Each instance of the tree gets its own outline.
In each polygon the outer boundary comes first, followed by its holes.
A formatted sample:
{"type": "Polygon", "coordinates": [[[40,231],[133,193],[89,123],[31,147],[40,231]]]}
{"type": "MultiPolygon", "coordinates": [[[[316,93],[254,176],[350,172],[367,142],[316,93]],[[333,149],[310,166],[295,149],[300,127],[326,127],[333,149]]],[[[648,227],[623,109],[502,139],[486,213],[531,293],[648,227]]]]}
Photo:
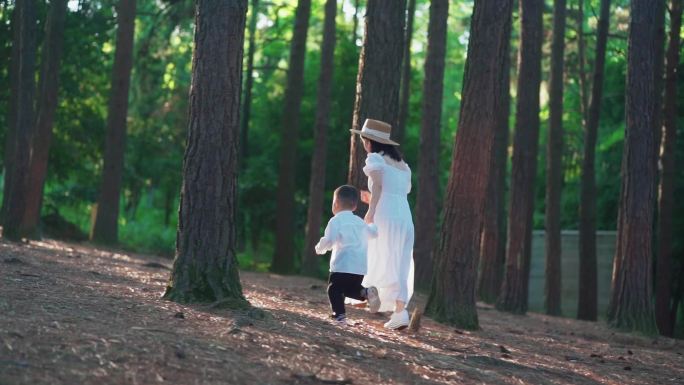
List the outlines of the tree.
{"type": "Polygon", "coordinates": [[[528,287],[531,252],[532,217],[534,210],[534,182],[536,176],[539,128],[539,112],[540,108],[539,95],[541,76],[541,58],[543,0],[520,0],[521,23],[520,48],[518,60],[518,79],[515,128],[513,145],[512,166],[505,273],[499,297],[496,305],[498,309],[518,313],[525,313],[527,309],[528,287]]]}
{"type": "Polygon", "coordinates": [[[92,240],[99,243],[112,244],[118,242],[118,224],[120,193],[124,162],[124,155],[126,136],[129,86],[133,59],[133,42],[135,26],[136,0],[120,0],[117,9],[117,19],[118,25],[116,47],[112,75],[112,80],[109,100],[103,170],[95,221],[93,225],[92,240]]]}
{"type": "Polygon", "coordinates": [[[597,30],[596,50],[593,75],[591,99],[589,103],[586,119],[584,119],[584,152],[582,161],[581,190],[579,213],[580,222],[579,227],[579,290],[577,319],[596,321],[597,317],[597,268],[596,245],[596,194],[595,153],[603,90],[604,71],[610,12],[610,0],[601,0],[600,13],[597,30]]]}
{"type": "Polygon", "coordinates": [[[683,0],[672,0],[670,8],[670,24],[669,41],[667,50],[665,92],[663,114],[663,132],[660,159],[661,167],[659,193],[658,236],[658,249],[656,271],[656,320],[660,333],[667,336],[673,336],[673,320],[671,308],[676,309],[677,304],[671,305],[672,289],[671,261],[673,252],[673,229],[674,186],[676,167],[677,96],[678,65],[680,58],[680,33],[682,18],[683,0]]]}
{"type": "Polygon", "coordinates": [[[609,310],[609,322],[613,327],[655,334],[656,328],[652,298],[651,274],[652,264],[652,241],[656,168],[656,149],[653,125],[655,112],[655,61],[656,7],[648,0],[631,0],[626,93],[626,127],[622,166],[622,182],[618,215],[617,245],[613,265],[612,293],[609,310]]]}
{"type": "MultiPolygon", "coordinates": [[[[357,88],[352,125],[352,129],[360,130],[367,117],[387,122],[396,127],[397,121],[397,111],[400,83],[405,15],[405,0],[398,1],[394,0],[368,0],[366,11],[364,39],[359,61],[359,66],[357,78],[357,88]]],[[[358,135],[351,135],[350,156],[348,183],[362,189],[367,189],[367,179],[362,170],[366,155],[358,135]]],[[[359,207],[359,212],[365,212],[365,207],[359,207]]]]}
{"type": "Polygon", "coordinates": [[[282,117],[281,131],[279,173],[277,197],[276,228],[276,239],[275,252],[271,269],[278,273],[290,273],[294,271],[294,247],[295,187],[296,155],[300,108],[303,93],[304,81],[304,66],[309,18],[311,10],[311,0],[299,0],[296,11],[294,31],[290,47],[290,58],[282,117]]]}
{"type": "Polygon", "coordinates": [[[482,225],[495,133],[500,123],[500,110],[504,108],[502,97],[508,70],[506,66],[510,36],[512,0],[475,0],[472,16],[462,95],[462,100],[449,180],[446,192],[443,223],[439,246],[436,250],[433,284],[425,312],[438,321],[453,324],[463,328],[474,329],[479,327],[475,301],[477,266],[480,249],[480,232],[482,225]]]}
{"type": "Polygon", "coordinates": [[[237,196],[236,198],[240,124],[239,115],[244,33],[247,5],[247,0],[198,0],[196,10],[196,22],[187,144],[184,157],[182,185],[175,258],[171,275],[164,297],[180,303],[225,301],[226,305],[233,307],[246,305],[241,288],[235,251],[237,196]]]}
{"type": "Polygon", "coordinates": [[[553,19],[553,31],[549,90],[550,98],[549,108],[550,113],[547,149],[546,216],[546,226],[545,305],[546,313],[550,315],[561,315],[561,240],[560,209],[563,180],[563,166],[562,162],[563,148],[563,92],[564,56],[566,17],[566,0],[554,0],[553,19]]]}
{"type": "Polygon", "coordinates": [[[67,0],[51,0],[46,27],[44,46],[42,52],[42,61],[37,108],[37,118],[32,141],[32,147],[28,177],[29,181],[26,199],[26,207],[20,228],[21,236],[39,238],[38,226],[39,222],[50,147],[52,139],[52,131],[58,99],[60,61],[62,49],[64,27],[67,9],[67,0]]]}
{"type": "Polygon", "coordinates": [[[321,215],[323,204],[327,150],[327,133],[329,126],[329,117],[331,106],[331,99],[333,78],[336,25],[335,23],[337,8],[336,0],[327,0],[325,4],[325,13],[323,37],[323,42],[321,52],[321,70],[319,78],[314,134],[314,148],[311,163],[311,172],[309,192],[309,203],[307,217],[304,258],[301,268],[303,273],[312,276],[319,276],[319,260],[313,249],[320,234],[321,220],[321,215]]]}
{"type": "Polygon", "coordinates": [[[413,32],[413,28],[415,16],[416,0],[408,0],[407,19],[405,33],[402,70],[398,120],[396,128],[392,132],[392,139],[399,143],[403,143],[405,137],[407,121],[409,114],[410,85],[411,73],[411,45],[413,32]]]}
{"type": "Polygon", "coordinates": [[[415,214],[416,218],[414,254],[416,272],[415,276],[416,286],[422,289],[429,289],[433,271],[432,254],[435,245],[438,216],[439,184],[439,160],[441,121],[444,80],[449,0],[432,0],[430,5],[427,52],[424,66],[425,76],[423,87],[422,111],[418,165],[418,184],[415,214]]]}
{"type": "Polygon", "coordinates": [[[36,48],[36,4],[34,0],[20,0],[15,3],[15,16],[14,20],[15,30],[13,45],[17,46],[17,52],[12,55],[16,62],[12,64],[12,82],[11,108],[12,108],[9,131],[7,136],[5,165],[6,169],[4,199],[3,237],[13,240],[21,239],[20,226],[26,206],[26,193],[28,189],[28,173],[30,162],[30,140],[35,119],[34,112],[35,64],[36,48]]]}
{"type": "Polygon", "coordinates": [[[245,71],[246,76],[242,110],[241,132],[240,137],[241,146],[240,161],[242,167],[244,167],[246,158],[248,155],[248,138],[249,124],[251,112],[252,100],[252,94],[254,79],[254,59],[256,48],[255,44],[256,31],[256,27],[259,10],[259,0],[251,0],[250,12],[248,48],[247,59],[247,67],[245,71]]]}

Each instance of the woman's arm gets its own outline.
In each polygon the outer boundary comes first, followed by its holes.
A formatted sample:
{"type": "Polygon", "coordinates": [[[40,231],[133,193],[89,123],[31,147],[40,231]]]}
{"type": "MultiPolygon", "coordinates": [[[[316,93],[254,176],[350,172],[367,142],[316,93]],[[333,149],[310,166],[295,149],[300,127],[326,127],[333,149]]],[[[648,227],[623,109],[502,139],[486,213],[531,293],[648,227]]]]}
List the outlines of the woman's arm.
{"type": "Polygon", "coordinates": [[[369,208],[364,219],[365,219],[366,223],[373,223],[376,206],[380,199],[382,191],[382,172],[378,170],[379,171],[371,171],[368,175],[372,182],[371,198],[369,204],[369,208]]]}

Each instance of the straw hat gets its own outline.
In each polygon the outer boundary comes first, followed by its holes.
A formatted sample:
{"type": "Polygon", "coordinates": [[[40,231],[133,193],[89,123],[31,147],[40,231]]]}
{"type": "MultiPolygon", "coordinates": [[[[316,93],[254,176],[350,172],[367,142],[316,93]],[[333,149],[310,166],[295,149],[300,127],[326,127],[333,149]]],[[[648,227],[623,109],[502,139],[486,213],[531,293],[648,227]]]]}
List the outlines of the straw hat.
{"type": "Polygon", "coordinates": [[[353,133],[356,133],[363,137],[380,143],[398,146],[400,143],[395,142],[390,139],[391,133],[392,128],[390,124],[377,120],[367,118],[361,130],[355,130],[353,129],[349,130],[353,133]]]}

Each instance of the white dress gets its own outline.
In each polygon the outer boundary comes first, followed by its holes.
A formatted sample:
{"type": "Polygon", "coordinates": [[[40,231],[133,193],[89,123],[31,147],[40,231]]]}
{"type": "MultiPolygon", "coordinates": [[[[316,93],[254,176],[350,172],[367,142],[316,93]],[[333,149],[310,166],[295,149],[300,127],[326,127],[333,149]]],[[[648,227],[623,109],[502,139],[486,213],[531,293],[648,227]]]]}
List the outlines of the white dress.
{"type": "Polygon", "coordinates": [[[368,153],[363,171],[368,177],[369,190],[373,193],[373,179],[369,176],[371,172],[378,171],[381,176],[381,195],[376,207],[374,221],[378,229],[378,237],[368,241],[368,272],[363,281],[363,287],[376,286],[381,302],[380,311],[393,311],[397,300],[408,303],[413,293],[414,269],[413,255],[414,233],[414,227],[407,197],[411,189],[411,168],[401,169],[387,163],[382,155],[375,153],[368,153]]]}

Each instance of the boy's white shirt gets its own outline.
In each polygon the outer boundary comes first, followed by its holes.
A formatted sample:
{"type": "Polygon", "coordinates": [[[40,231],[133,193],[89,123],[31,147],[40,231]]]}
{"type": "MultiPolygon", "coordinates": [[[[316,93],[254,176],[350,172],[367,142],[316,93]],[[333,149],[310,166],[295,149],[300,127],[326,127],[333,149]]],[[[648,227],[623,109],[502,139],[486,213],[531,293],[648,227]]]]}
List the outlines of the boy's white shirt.
{"type": "Polygon", "coordinates": [[[339,212],[331,218],[327,225],[323,236],[315,247],[316,254],[325,254],[326,251],[332,250],[332,255],[330,261],[330,272],[348,273],[362,275],[367,274],[367,244],[368,238],[373,238],[377,237],[377,226],[374,224],[367,224],[359,217],[355,215],[350,210],[345,210],[339,212]]]}

